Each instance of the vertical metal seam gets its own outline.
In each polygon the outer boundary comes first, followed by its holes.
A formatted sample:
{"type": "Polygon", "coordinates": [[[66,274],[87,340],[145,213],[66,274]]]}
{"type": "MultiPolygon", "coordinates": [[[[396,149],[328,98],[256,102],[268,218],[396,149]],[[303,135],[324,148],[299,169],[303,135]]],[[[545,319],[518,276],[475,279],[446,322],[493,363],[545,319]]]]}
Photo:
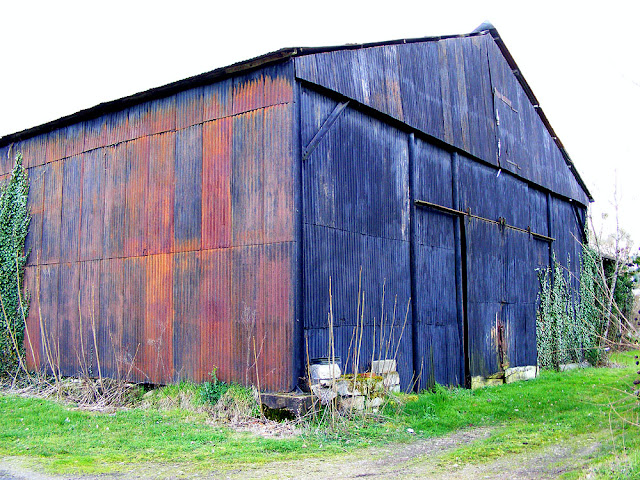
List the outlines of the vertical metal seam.
{"type": "MultiPolygon", "coordinates": [[[[469,374],[468,349],[467,342],[468,328],[466,320],[466,308],[464,295],[462,245],[462,228],[460,216],[455,216],[454,221],[455,268],[457,320],[458,331],[460,342],[460,362],[461,372],[460,383],[466,385],[469,374]]],[[[451,152],[452,207],[456,210],[460,210],[459,183],[459,155],[455,152],[451,152]]]]}
{"type": "MultiPolygon", "coordinates": [[[[304,375],[305,356],[304,351],[305,327],[304,323],[305,307],[304,246],[304,195],[302,137],[302,129],[301,86],[299,82],[294,79],[294,118],[293,122],[294,132],[293,145],[296,182],[294,197],[295,213],[295,226],[296,248],[295,253],[297,266],[295,277],[297,281],[295,305],[295,314],[294,333],[295,343],[291,353],[294,357],[292,361],[293,365],[294,379],[297,383],[298,378],[304,375]]],[[[295,61],[292,60],[294,67],[294,77],[295,75],[295,61]]]]}
{"type": "MultiPolygon", "coordinates": [[[[416,305],[417,301],[416,297],[417,287],[416,283],[415,246],[415,207],[413,199],[415,188],[414,161],[415,163],[415,140],[414,133],[410,133],[407,138],[408,144],[409,203],[409,248],[410,256],[409,260],[410,272],[410,282],[411,302],[412,364],[413,369],[412,378],[415,379],[415,376],[418,371],[418,342],[416,341],[417,329],[417,316],[416,305]]],[[[414,382],[414,389],[419,388],[419,381],[414,382]]]]}
{"type": "MultiPolygon", "coordinates": [[[[553,230],[553,218],[551,208],[552,200],[553,198],[550,192],[546,192],[547,214],[547,220],[548,236],[552,238],[553,230]]],[[[553,258],[554,254],[553,243],[549,241],[549,267],[551,274],[552,279],[554,270],[553,265],[553,258]]]]}

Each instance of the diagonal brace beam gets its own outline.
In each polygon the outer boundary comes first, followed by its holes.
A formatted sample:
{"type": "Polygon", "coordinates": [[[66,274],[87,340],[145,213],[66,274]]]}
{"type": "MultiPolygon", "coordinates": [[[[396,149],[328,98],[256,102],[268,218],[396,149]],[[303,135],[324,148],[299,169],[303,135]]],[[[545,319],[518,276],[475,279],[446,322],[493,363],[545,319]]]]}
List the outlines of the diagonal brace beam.
{"type": "Polygon", "coordinates": [[[301,160],[306,161],[317,147],[322,138],[327,134],[330,129],[348,105],[349,101],[338,103],[326,120],[324,122],[321,127],[304,150],[301,160]]]}

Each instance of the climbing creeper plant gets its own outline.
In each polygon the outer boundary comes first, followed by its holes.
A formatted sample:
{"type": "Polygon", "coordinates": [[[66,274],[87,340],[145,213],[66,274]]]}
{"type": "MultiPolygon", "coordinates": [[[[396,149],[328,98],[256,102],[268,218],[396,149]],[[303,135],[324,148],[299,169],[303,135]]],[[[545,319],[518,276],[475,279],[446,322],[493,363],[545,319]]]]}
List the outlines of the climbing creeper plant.
{"type": "Polygon", "coordinates": [[[567,363],[575,360],[576,353],[581,347],[576,342],[576,330],[574,310],[571,298],[569,284],[564,274],[562,267],[553,255],[553,266],[538,272],[541,285],[540,299],[536,325],[537,334],[538,362],[541,367],[558,369],[560,364],[567,363]]]}
{"type": "Polygon", "coordinates": [[[5,185],[0,186],[0,294],[4,308],[4,315],[0,310],[0,375],[6,375],[14,373],[20,361],[20,357],[23,353],[23,346],[26,312],[27,307],[26,302],[19,302],[22,295],[25,266],[28,253],[24,251],[25,242],[31,218],[27,204],[29,185],[28,175],[22,164],[22,155],[18,153],[10,179],[5,185]]]}
{"type": "Polygon", "coordinates": [[[561,364],[586,360],[595,365],[601,361],[603,351],[599,343],[604,325],[600,306],[603,305],[603,289],[599,283],[597,269],[598,254],[585,243],[582,248],[582,257],[579,288],[579,299],[575,302],[571,294],[571,286],[564,269],[553,255],[552,266],[538,272],[541,287],[539,295],[539,305],[536,324],[538,359],[538,363],[541,367],[558,369],[561,364]]]}

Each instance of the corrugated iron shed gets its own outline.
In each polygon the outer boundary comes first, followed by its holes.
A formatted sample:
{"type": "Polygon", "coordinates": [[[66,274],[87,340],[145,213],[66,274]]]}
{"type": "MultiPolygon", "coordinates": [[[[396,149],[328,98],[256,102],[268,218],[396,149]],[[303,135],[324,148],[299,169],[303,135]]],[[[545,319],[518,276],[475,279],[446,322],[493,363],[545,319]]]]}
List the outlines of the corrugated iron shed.
{"type": "Polygon", "coordinates": [[[221,379],[260,384],[266,390],[294,389],[307,358],[328,355],[328,311],[334,311],[335,352],[354,367],[353,341],[357,331],[361,366],[373,359],[397,355],[402,385],[465,384],[470,376],[489,375],[507,367],[535,364],[536,268],[547,266],[552,252],[577,273],[585,212],[590,195],[495,28],[487,27],[470,34],[322,48],[286,49],[95,107],[0,139],[0,175],[9,173],[15,152],[22,151],[31,179],[30,203],[33,217],[28,243],[31,249],[26,282],[33,299],[27,327],[34,349],[27,348],[30,365],[44,367],[47,344],[56,346],[63,374],[76,374],[81,369],[153,383],[205,379],[215,366],[221,379]]]}

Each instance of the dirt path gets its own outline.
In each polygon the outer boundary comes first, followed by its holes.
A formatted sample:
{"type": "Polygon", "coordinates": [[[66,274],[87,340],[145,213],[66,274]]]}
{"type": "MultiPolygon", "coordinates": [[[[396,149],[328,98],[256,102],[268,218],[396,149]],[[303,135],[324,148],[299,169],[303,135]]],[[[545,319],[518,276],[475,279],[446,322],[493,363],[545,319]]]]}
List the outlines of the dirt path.
{"type": "Polygon", "coordinates": [[[91,476],[53,476],[40,473],[23,460],[15,457],[0,459],[0,480],[88,480],[92,479],[109,480],[195,478],[206,479],[305,479],[431,479],[435,480],[456,479],[540,479],[555,478],[559,475],[585,466],[598,450],[600,443],[586,436],[574,438],[570,441],[539,449],[532,449],[516,455],[505,456],[491,462],[474,465],[460,465],[441,462],[441,456],[465,444],[487,438],[492,430],[479,428],[459,432],[443,437],[417,441],[410,444],[395,444],[384,447],[371,448],[323,460],[319,458],[273,463],[215,472],[193,472],[185,465],[139,465],[125,473],[91,476]]]}

